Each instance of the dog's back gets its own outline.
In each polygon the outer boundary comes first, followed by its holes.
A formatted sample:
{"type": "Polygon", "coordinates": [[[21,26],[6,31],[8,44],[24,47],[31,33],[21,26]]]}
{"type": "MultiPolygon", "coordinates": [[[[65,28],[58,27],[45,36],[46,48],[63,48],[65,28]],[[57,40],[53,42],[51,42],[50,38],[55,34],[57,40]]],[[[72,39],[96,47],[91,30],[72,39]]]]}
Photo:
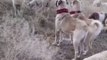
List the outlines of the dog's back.
{"type": "Polygon", "coordinates": [[[66,16],[65,14],[65,16],[62,20],[61,24],[60,25],[62,30],[69,33],[70,32],[74,31],[76,28],[81,28],[79,29],[84,28],[86,28],[87,24],[85,23],[86,22],[80,19],[71,17],[68,13],[66,16]]]}

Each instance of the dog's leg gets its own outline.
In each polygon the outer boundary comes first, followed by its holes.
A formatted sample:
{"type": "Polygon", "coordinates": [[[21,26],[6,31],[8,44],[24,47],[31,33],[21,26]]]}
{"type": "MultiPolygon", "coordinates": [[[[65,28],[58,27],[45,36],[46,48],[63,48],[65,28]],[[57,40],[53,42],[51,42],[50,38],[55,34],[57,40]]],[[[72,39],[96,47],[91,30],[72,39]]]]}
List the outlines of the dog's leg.
{"type": "Polygon", "coordinates": [[[84,35],[84,36],[80,43],[80,51],[81,55],[84,55],[86,47],[84,46],[86,46],[86,42],[84,41],[87,41],[88,33],[87,31],[84,35]]]}
{"type": "Polygon", "coordinates": [[[54,40],[53,45],[57,45],[57,44],[59,41],[59,39],[60,27],[59,28],[60,22],[59,20],[56,15],[55,22],[55,42],[54,40]]]}
{"type": "Polygon", "coordinates": [[[74,39],[73,44],[75,52],[74,60],[75,59],[76,59],[80,57],[79,54],[79,40],[77,43],[77,39],[73,37],[73,41],[74,39]]]}
{"type": "Polygon", "coordinates": [[[59,33],[59,36],[57,38],[59,37],[59,40],[57,40],[58,44],[57,45],[59,46],[63,39],[61,38],[63,38],[63,34],[61,30],[59,33]]]}
{"type": "Polygon", "coordinates": [[[84,46],[83,51],[83,55],[87,55],[85,54],[87,53],[89,49],[89,45],[90,39],[92,34],[88,32],[88,33],[83,42],[84,46]]]}
{"type": "Polygon", "coordinates": [[[60,31],[55,31],[55,42],[54,40],[53,45],[57,45],[59,42],[59,35],[60,31]]]}
{"type": "Polygon", "coordinates": [[[77,60],[75,59],[80,58],[80,50],[78,49],[82,49],[80,47],[80,41],[84,38],[85,34],[85,32],[81,30],[75,30],[73,33],[73,44],[75,52],[75,55],[74,60],[77,60]],[[82,34],[82,35],[81,36],[81,34],[82,34]]]}
{"type": "Polygon", "coordinates": [[[89,44],[89,48],[92,49],[92,44],[97,37],[99,35],[93,35],[95,34],[91,35],[90,41],[89,44]]]}
{"type": "Polygon", "coordinates": [[[84,42],[84,39],[82,39],[80,43],[80,53],[82,56],[85,48],[84,42]]]}
{"type": "Polygon", "coordinates": [[[73,44],[73,36],[72,38],[73,34],[71,32],[70,36],[71,44],[73,44]]]}

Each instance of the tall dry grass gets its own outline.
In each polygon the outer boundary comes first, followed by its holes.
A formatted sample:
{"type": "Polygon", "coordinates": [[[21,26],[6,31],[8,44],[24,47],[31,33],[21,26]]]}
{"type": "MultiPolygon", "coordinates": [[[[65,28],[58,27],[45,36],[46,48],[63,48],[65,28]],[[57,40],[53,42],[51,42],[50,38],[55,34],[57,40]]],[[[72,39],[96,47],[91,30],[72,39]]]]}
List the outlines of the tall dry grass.
{"type": "Polygon", "coordinates": [[[50,7],[43,7],[39,6],[35,8],[37,9],[31,8],[28,7],[30,6],[25,6],[25,8],[22,8],[21,16],[18,16],[14,17],[14,15],[13,8],[11,3],[5,4],[8,2],[1,2],[1,0],[0,0],[1,4],[0,2],[0,14],[1,12],[0,17],[0,60],[52,60],[53,55],[57,52],[57,49],[53,48],[55,49],[47,49],[49,45],[46,41],[43,35],[41,34],[50,33],[54,33],[54,19],[55,15],[53,7],[49,6],[50,7]],[[39,33],[39,35],[33,35],[36,34],[39,33]]]}
{"type": "MultiPolygon", "coordinates": [[[[56,12],[55,11],[55,0],[51,0],[53,1],[49,2],[49,5],[47,6],[45,6],[46,4],[42,2],[44,4],[39,4],[38,7],[36,4],[31,8],[25,4],[23,8],[21,10],[20,16],[14,17],[13,7],[12,6],[11,2],[9,2],[6,0],[0,0],[0,60],[56,60],[52,58],[57,52],[58,49],[56,48],[47,49],[47,48],[49,45],[45,39],[43,35],[44,33],[44,35],[49,34],[54,34],[54,24],[56,12]]],[[[93,12],[99,10],[101,10],[96,7],[96,8],[91,5],[92,4],[92,0],[81,0],[83,5],[83,12],[84,12],[86,16],[88,16],[93,12]]],[[[41,0],[39,0],[40,2],[41,3],[41,0]]]]}

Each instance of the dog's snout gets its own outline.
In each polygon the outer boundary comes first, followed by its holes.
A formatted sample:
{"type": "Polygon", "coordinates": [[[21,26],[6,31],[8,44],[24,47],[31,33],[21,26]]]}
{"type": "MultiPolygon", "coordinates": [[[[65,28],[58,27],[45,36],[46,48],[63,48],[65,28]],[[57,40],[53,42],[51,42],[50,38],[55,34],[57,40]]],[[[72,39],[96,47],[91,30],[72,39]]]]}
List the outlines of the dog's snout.
{"type": "Polygon", "coordinates": [[[61,0],[58,2],[58,5],[62,4],[64,2],[61,0]]]}

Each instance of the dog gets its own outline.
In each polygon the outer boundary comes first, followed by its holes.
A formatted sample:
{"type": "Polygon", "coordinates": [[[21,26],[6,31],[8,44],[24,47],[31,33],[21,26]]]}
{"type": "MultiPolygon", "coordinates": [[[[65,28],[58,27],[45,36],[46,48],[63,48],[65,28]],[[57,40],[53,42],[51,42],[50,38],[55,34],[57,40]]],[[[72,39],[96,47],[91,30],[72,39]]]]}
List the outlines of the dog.
{"type": "Polygon", "coordinates": [[[83,53],[85,49],[86,52],[88,50],[89,42],[90,42],[94,41],[92,39],[94,39],[98,36],[101,31],[103,27],[102,23],[96,20],[90,19],[88,19],[85,21],[78,18],[75,18],[71,16],[68,12],[70,10],[67,10],[67,4],[68,6],[67,1],[68,0],[57,0],[56,3],[57,9],[57,13],[55,23],[55,38],[56,36],[55,41],[56,43],[58,41],[59,43],[62,39],[61,40],[62,37],[61,36],[62,34],[60,33],[69,33],[67,34],[72,35],[73,44],[75,52],[74,60],[77,60],[75,59],[80,58],[81,54],[83,54],[82,51],[83,53]],[[88,24],[85,22],[88,21],[89,21],[88,24]],[[91,39],[89,39],[89,35],[91,38],[91,39]],[[94,34],[92,37],[91,34],[94,34]],[[87,45],[86,44],[87,42],[88,44],[87,45]],[[86,47],[85,48],[85,44],[86,46],[86,47]],[[81,42],[82,41],[84,42],[81,42]]]}
{"type": "Polygon", "coordinates": [[[93,13],[89,16],[89,20],[90,19],[98,20],[103,23],[104,26],[107,24],[105,23],[107,18],[107,13],[95,12],[93,13]]]}

